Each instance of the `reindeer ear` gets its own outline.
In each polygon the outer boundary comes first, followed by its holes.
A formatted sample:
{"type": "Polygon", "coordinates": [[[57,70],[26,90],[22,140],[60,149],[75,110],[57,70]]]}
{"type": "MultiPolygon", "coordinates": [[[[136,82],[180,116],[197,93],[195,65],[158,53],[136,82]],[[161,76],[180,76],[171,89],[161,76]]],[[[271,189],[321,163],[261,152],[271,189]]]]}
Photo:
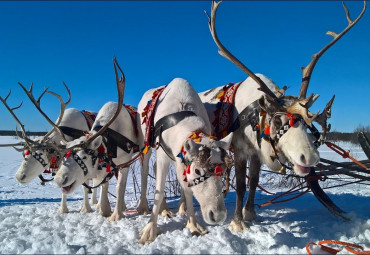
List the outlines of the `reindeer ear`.
{"type": "Polygon", "coordinates": [[[273,100],[266,96],[261,96],[261,97],[258,101],[260,108],[269,114],[271,115],[278,111],[281,111],[281,109],[279,109],[279,107],[273,100]]]}
{"type": "Polygon", "coordinates": [[[184,150],[186,151],[186,155],[189,155],[191,159],[197,156],[198,156],[199,152],[199,148],[202,146],[198,144],[193,141],[193,140],[189,138],[185,141],[184,146],[184,150]]]}
{"type": "Polygon", "coordinates": [[[229,150],[232,140],[233,136],[233,132],[227,135],[227,136],[220,140],[215,142],[216,146],[221,148],[225,150],[229,150]]]}
{"type": "Polygon", "coordinates": [[[103,140],[102,136],[98,136],[97,138],[92,141],[89,145],[90,149],[95,150],[102,144],[102,138],[103,140]]]}

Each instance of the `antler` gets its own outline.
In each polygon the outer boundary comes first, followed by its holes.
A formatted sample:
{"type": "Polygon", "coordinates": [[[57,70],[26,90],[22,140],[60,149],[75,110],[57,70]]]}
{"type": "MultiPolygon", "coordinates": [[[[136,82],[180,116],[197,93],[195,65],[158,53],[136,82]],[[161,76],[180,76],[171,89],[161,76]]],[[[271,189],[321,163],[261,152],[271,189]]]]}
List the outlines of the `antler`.
{"type": "Polygon", "coordinates": [[[312,73],[315,66],[320,57],[345,34],[360,20],[364,13],[366,9],[366,0],[364,0],[364,5],[362,10],[358,17],[353,21],[350,17],[350,15],[348,9],[344,3],[343,1],[343,7],[345,11],[347,20],[348,20],[348,24],[346,28],[340,33],[338,34],[329,30],[326,34],[332,36],[334,39],[328,44],[320,51],[312,56],[312,60],[306,67],[302,67],[302,82],[300,91],[299,95],[299,99],[303,99],[305,98],[312,73]]]}
{"type": "Polygon", "coordinates": [[[32,82],[29,90],[27,90],[19,81],[18,83],[24,91],[40,113],[42,114],[49,124],[53,127],[44,137],[41,142],[41,143],[45,142],[48,137],[56,130],[60,135],[62,140],[66,143],[68,142],[65,140],[63,132],[60,130],[58,126],[60,123],[64,114],[65,108],[70,102],[71,100],[71,95],[70,90],[64,82],[63,83],[68,93],[68,98],[67,102],[64,102],[60,95],[56,94],[55,92],[49,91],[48,92],[48,88],[44,89],[44,90],[37,100],[34,98],[33,93],[33,84],[32,82]],[[41,99],[45,93],[47,93],[57,97],[60,102],[61,106],[60,115],[59,115],[57,123],[54,123],[41,108],[41,107],[40,103],[41,99]]]}
{"type": "Polygon", "coordinates": [[[81,143],[72,145],[68,147],[68,149],[72,149],[77,147],[82,148],[86,148],[89,143],[90,143],[103,133],[115,120],[118,116],[122,108],[123,104],[124,95],[125,83],[125,78],[124,74],[117,61],[115,57],[114,56],[113,61],[113,62],[115,73],[117,87],[118,97],[118,105],[115,113],[111,119],[97,132],[87,138],[85,141],[81,141],[81,143]],[[117,67],[122,75],[121,79],[118,76],[117,67]]]}
{"type": "Polygon", "coordinates": [[[331,125],[329,124],[327,124],[327,119],[331,117],[331,108],[333,104],[334,98],[335,100],[335,95],[333,95],[332,99],[327,103],[322,113],[317,116],[315,120],[322,128],[322,136],[325,137],[326,132],[330,131],[331,125]]]}
{"type": "Polygon", "coordinates": [[[267,96],[273,99],[274,99],[275,102],[277,98],[276,96],[263,81],[242,63],[223,46],[219,40],[216,31],[215,22],[217,9],[219,5],[220,5],[222,1],[216,2],[213,0],[212,3],[211,11],[211,15],[210,17],[206,11],[205,12],[208,17],[209,21],[209,28],[213,38],[215,42],[219,49],[218,52],[220,55],[228,59],[237,66],[241,69],[247,74],[255,81],[259,84],[260,88],[259,89],[264,92],[267,96]]]}
{"type": "Polygon", "coordinates": [[[292,114],[297,114],[301,116],[303,118],[307,125],[311,126],[313,121],[318,117],[319,111],[315,114],[314,114],[309,111],[308,110],[317,99],[320,96],[311,94],[308,98],[305,98],[301,100],[297,99],[289,106],[286,108],[287,112],[291,113],[292,114]]]}
{"type": "Polygon", "coordinates": [[[22,136],[19,135],[18,132],[16,132],[19,137],[25,141],[25,143],[21,142],[16,144],[13,144],[3,145],[3,147],[14,146],[24,146],[31,147],[33,143],[34,144],[35,144],[34,141],[33,141],[27,137],[26,132],[24,128],[24,126],[15,114],[14,111],[15,110],[19,109],[22,106],[23,102],[21,102],[19,106],[11,108],[7,103],[7,101],[9,97],[11,94],[11,89],[8,94],[5,98],[5,99],[0,96],[0,99],[4,105],[11,114],[16,121],[17,123],[20,127],[22,132],[22,136]]]}

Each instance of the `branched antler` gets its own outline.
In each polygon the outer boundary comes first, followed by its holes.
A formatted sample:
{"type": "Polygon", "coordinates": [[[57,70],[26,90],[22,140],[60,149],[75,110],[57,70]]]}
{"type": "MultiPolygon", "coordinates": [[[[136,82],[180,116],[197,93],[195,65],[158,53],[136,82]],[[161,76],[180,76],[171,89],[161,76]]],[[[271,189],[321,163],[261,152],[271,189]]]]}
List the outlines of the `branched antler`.
{"type": "Polygon", "coordinates": [[[343,1],[343,6],[345,11],[347,20],[348,20],[348,24],[346,28],[340,33],[339,34],[335,32],[329,31],[326,34],[333,37],[333,40],[317,53],[312,56],[312,60],[306,67],[302,67],[302,82],[300,91],[298,99],[304,99],[306,96],[308,87],[313,70],[317,62],[322,55],[333,45],[345,34],[360,20],[364,13],[366,9],[366,0],[364,0],[364,3],[363,8],[361,12],[357,18],[353,21],[350,17],[349,11],[344,2],[343,1]]]}
{"type": "Polygon", "coordinates": [[[276,96],[263,81],[241,62],[232,54],[225,48],[219,40],[217,35],[215,23],[216,15],[218,6],[220,5],[222,1],[217,2],[213,0],[212,2],[211,13],[211,17],[205,10],[205,12],[208,17],[209,21],[209,28],[214,41],[218,47],[219,48],[218,53],[229,60],[237,66],[243,71],[247,74],[255,81],[259,84],[260,88],[259,89],[264,92],[267,96],[276,101],[277,97],[276,96]]]}
{"type": "Polygon", "coordinates": [[[10,145],[7,146],[21,146],[30,147],[34,144],[35,144],[32,140],[28,138],[25,130],[24,126],[14,112],[14,111],[18,109],[22,106],[23,102],[22,102],[17,106],[12,108],[8,105],[7,101],[9,97],[11,94],[11,89],[8,94],[5,98],[2,98],[0,95],[0,99],[12,116],[14,118],[21,129],[22,133],[22,135],[19,135],[16,128],[17,137],[18,136],[26,142],[24,144],[23,142],[19,143],[10,145]]]}
{"type": "Polygon", "coordinates": [[[48,137],[56,130],[59,134],[60,135],[63,142],[68,143],[67,142],[62,131],[60,130],[58,126],[60,123],[64,114],[65,109],[68,104],[70,103],[71,99],[71,95],[70,90],[64,82],[63,83],[68,93],[68,98],[67,102],[64,102],[60,95],[56,94],[55,92],[49,91],[48,92],[48,88],[44,89],[44,90],[38,98],[37,101],[35,98],[33,94],[33,84],[32,82],[29,90],[27,90],[19,81],[18,83],[27,95],[36,108],[53,128],[46,134],[41,142],[41,143],[45,142],[48,137]],[[60,102],[61,106],[60,114],[58,118],[58,122],[56,123],[53,122],[41,108],[41,100],[45,93],[47,93],[57,97],[60,102]]]}
{"type": "Polygon", "coordinates": [[[105,131],[115,120],[118,116],[122,108],[123,104],[124,95],[125,83],[125,78],[124,74],[117,61],[115,57],[114,56],[113,62],[115,73],[117,87],[118,97],[118,103],[117,108],[115,113],[109,121],[97,132],[88,137],[85,141],[81,141],[81,143],[77,144],[72,144],[72,146],[68,146],[67,145],[68,149],[79,148],[83,149],[87,147],[89,143],[93,141],[105,131]],[[117,69],[117,67],[122,75],[120,79],[118,75],[117,69]]]}

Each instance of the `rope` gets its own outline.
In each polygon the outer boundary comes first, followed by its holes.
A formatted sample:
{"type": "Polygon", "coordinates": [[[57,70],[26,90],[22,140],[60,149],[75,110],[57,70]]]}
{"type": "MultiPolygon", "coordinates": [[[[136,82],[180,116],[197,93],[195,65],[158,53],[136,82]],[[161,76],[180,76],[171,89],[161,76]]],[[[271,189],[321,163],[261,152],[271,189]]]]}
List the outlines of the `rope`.
{"type": "Polygon", "coordinates": [[[311,245],[320,245],[320,249],[331,254],[336,254],[342,250],[338,249],[323,245],[324,244],[329,244],[340,245],[345,246],[345,249],[349,252],[350,252],[354,254],[370,254],[370,250],[365,250],[362,246],[355,244],[347,242],[340,241],[334,240],[323,240],[318,242],[318,244],[311,242],[306,245],[306,250],[309,255],[312,255],[310,248],[311,245]]]}
{"type": "Polygon", "coordinates": [[[337,145],[334,144],[330,142],[325,142],[326,145],[331,149],[340,155],[344,158],[348,158],[350,159],[357,164],[362,167],[366,169],[366,170],[370,170],[367,166],[363,164],[351,156],[349,154],[350,150],[346,151],[342,148],[337,145]]]}

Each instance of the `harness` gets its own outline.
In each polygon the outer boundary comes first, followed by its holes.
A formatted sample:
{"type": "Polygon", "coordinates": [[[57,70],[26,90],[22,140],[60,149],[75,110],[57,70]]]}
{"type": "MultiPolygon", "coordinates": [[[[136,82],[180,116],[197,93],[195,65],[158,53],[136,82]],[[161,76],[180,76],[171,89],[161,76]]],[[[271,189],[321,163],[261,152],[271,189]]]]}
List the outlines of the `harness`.
{"type": "MultiPolygon", "coordinates": [[[[87,154],[91,156],[92,164],[95,165],[97,158],[99,163],[98,170],[102,170],[102,166],[106,166],[107,176],[97,185],[92,187],[83,182],[83,186],[89,189],[89,193],[91,193],[91,190],[98,187],[103,184],[107,182],[115,175],[117,176],[119,169],[130,166],[134,161],[136,161],[141,154],[140,153],[130,160],[129,161],[119,165],[115,164],[112,159],[117,157],[117,147],[121,148],[121,149],[127,153],[133,152],[134,153],[139,151],[139,145],[136,144],[128,138],[113,129],[108,128],[101,134],[104,140],[103,142],[107,149],[106,152],[103,144],[96,150],[86,149],[84,150],[87,154]]],[[[64,157],[67,158],[73,155],[73,158],[78,165],[83,171],[85,177],[88,173],[88,169],[84,162],[78,155],[78,154],[70,150],[64,157]]],[[[138,131],[136,123],[136,116],[132,116],[137,113],[133,107],[125,104],[125,106],[130,115],[135,131],[136,136],[138,135],[138,131]]],[[[101,125],[93,127],[93,130],[98,132],[102,127],[101,125]]]]}
{"type": "Polygon", "coordinates": [[[159,98],[165,88],[165,87],[155,90],[152,96],[152,98],[147,104],[142,114],[143,118],[145,116],[142,123],[146,123],[146,131],[143,152],[145,155],[150,147],[161,147],[168,157],[175,161],[175,158],[173,154],[171,149],[164,143],[162,136],[162,132],[176,125],[183,120],[188,117],[197,115],[191,111],[182,111],[173,113],[165,116],[158,120],[154,126],[155,109],[159,98]],[[156,138],[159,137],[159,141],[155,145],[156,138]]]}
{"type": "MultiPolygon", "coordinates": [[[[48,149],[47,152],[50,159],[49,169],[45,169],[43,173],[51,173],[53,177],[54,176],[59,168],[60,163],[62,158],[60,154],[58,153],[53,149],[48,149]],[[54,155],[51,154],[56,154],[54,155]]],[[[82,130],[66,126],[61,126],[57,127],[62,131],[62,133],[68,136],[72,137],[72,139],[76,139],[82,136],[84,136],[84,131],[82,130]]],[[[84,110],[80,111],[85,118],[87,126],[88,124],[89,129],[91,129],[92,125],[95,120],[96,116],[96,113],[84,110]]],[[[43,159],[42,157],[43,153],[32,152],[31,154],[44,168],[48,165],[47,164],[43,159]]],[[[53,178],[49,179],[45,179],[40,173],[39,178],[41,180],[41,184],[44,185],[45,183],[53,180],[53,178]]],[[[27,150],[24,155],[28,155],[27,150]]]]}
{"type": "MultiPolygon", "coordinates": [[[[227,126],[222,124],[224,130],[220,130],[220,126],[219,122],[223,119],[230,120],[232,114],[235,109],[234,105],[234,98],[237,90],[241,83],[235,84],[231,83],[223,87],[223,91],[216,96],[220,99],[215,112],[215,121],[212,123],[215,128],[216,136],[220,139],[232,132],[234,132],[240,128],[244,128],[250,125],[256,133],[258,146],[261,147],[261,138],[265,138],[272,146],[275,158],[284,168],[293,169],[280,161],[276,147],[278,141],[296,122],[301,120],[301,118],[292,114],[284,112],[275,114],[271,119],[278,114],[286,114],[289,119],[288,123],[284,123],[280,129],[276,131],[275,137],[274,141],[270,135],[269,124],[266,128],[264,122],[266,113],[263,112],[259,104],[258,99],[250,104],[240,112],[235,120],[227,126]],[[228,115],[224,114],[228,112],[228,115]],[[232,107],[229,105],[232,104],[232,107]],[[226,106],[227,112],[225,109],[226,106]]],[[[315,138],[314,144],[317,148],[324,142],[320,138],[320,133],[313,124],[310,126],[306,125],[309,129],[315,138]]]]}
{"type": "MultiPolygon", "coordinates": [[[[202,175],[196,178],[194,178],[192,182],[188,181],[187,176],[187,174],[190,174],[190,169],[191,165],[193,162],[191,161],[185,162],[185,158],[186,152],[184,149],[184,145],[182,145],[181,150],[177,157],[181,159],[185,167],[183,173],[183,177],[184,175],[183,181],[188,183],[188,187],[192,187],[206,181],[209,177],[215,176],[220,177],[224,171],[222,167],[218,165],[216,165],[216,167],[209,169],[202,175]]],[[[192,139],[196,142],[200,142],[203,137],[205,137],[205,135],[201,132],[194,132],[189,136],[187,137],[192,139]]],[[[209,138],[214,139],[216,139],[216,137],[209,136],[209,138]]]]}

